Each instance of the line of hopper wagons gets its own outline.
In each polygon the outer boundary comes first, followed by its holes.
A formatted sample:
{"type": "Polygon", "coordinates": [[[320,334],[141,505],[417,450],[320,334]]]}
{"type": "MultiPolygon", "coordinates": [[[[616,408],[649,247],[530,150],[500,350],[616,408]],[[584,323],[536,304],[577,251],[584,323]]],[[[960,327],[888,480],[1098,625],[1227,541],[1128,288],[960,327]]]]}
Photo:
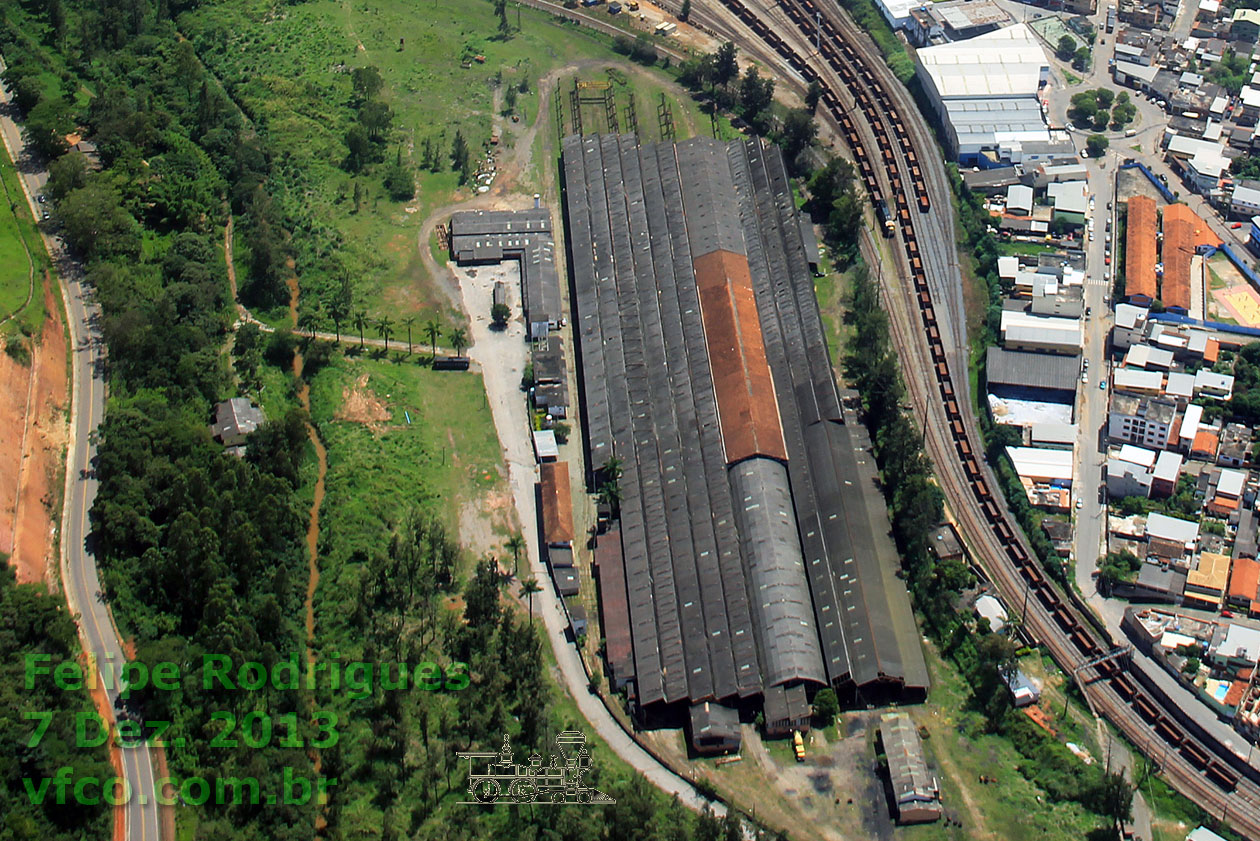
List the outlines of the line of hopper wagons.
{"type": "MultiPolygon", "coordinates": [[[[823,34],[819,52],[849,89],[878,143],[882,164],[888,175],[891,196],[885,196],[868,153],[849,110],[843,106],[837,90],[824,79],[760,17],[738,0],[722,0],[759,38],[782,56],[808,83],[817,80],[823,88],[821,102],[839,122],[875,208],[884,236],[891,237],[900,226],[922,321],[928,337],[935,374],[956,450],[972,491],[1001,546],[1036,597],[1085,660],[1105,654],[1095,636],[1087,630],[1045,576],[1037,559],[1030,555],[1014,533],[981,470],[980,460],[968,437],[948,367],[899,163],[894,154],[889,125],[909,169],[909,180],[920,213],[929,212],[931,205],[916,152],[902,117],[865,59],[843,38],[828,15],[816,19],[814,0],[781,0],[780,5],[802,34],[811,39],[820,26],[823,34]],[[895,214],[890,210],[888,198],[892,198],[895,214]]],[[[1109,681],[1112,689],[1142,717],[1168,745],[1176,749],[1218,788],[1230,793],[1237,787],[1238,773],[1213,756],[1151,700],[1117,662],[1108,660],[1095,667],[1100,679],[1109,681]]]]}

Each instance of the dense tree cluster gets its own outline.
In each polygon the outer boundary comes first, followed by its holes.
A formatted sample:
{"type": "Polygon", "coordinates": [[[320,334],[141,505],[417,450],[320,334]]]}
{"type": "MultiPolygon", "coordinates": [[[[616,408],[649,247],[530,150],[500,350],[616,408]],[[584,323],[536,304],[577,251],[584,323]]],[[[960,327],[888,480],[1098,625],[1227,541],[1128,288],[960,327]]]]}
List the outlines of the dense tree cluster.
{"type": "Polygon", "coordinates": [[[1260,342],[1256,342],[1243,347],[1234,363],[1235,386],[1230,408],[1235,420],[1250,426],[1260,425],[1260,342]]]}
{"type": "Polygon", "coordinates": [[[88,776],[108,779],[114,775],[103,748],[80,747],[74,731],[76,715],[94,713],[86,691],[62,690],[48,675],[37,679],[32,686],[26,686],[26,658],[47,657],[42,661],[46,668],[77,659],[78,647],[75,628],[61,598],[49,596],[42,585],[16,583],[15,572],[0,553],[0,652],[0,743],[7,747],[0,757],[0,832],[5,838],[71,841],[88,837],[99,838],[109,835],[109,810],[77,803],[72,796],[57,804],[56,791],[49,782],[40,804],[31,801],[45,779],[51,781],[60,767],[70,767],[73,780],[88,776]],[[48,716],[48,728],[38,740],[33,739],[48,716]],[[25,780],[33,787],[29,792],[25,780]]]}
{"type": "Polygon", "coordinates": [[[754,133],[766,137],[781,147],[792,174],[808,176],[816,164],[812,151],[817,139],[817,127],[814,116],[823,91],[816,82],[810,86],[803,109],[792,109],[780,116],[776,115],[773,106],[775,82],[771,79],[762,77],[755,66],[750,65],[741,77],[739,70],[736,46],[727,41],[715,53],[696,56],[685,61],[680,68],[680,81],[695,92],[707,94],[710,98],[709,107],[735,114],[742,118],[754,133]]]}
{"type": "Polygon", "coordinates": [[[856,172],[850,163],[840,158],[832,158],[814,174],[809,183],[810,198],[806,208],[814,218],[823,224],[825,237],[841,263],[850,263],[857,257],[862,218],[862,201],[858,193],[859,186],[856,181],[856,172]]]}
{"type": "Polygon", "coordinates": [[[1223,87],[1233,96],[1237,96],[1250,79],[1250,59],[1245,53],[1241,54],[1231,48],[1227,48],[1220,61],[1213,65],[1208,74],[1209,78],[1223,87]]]}
{"type": "Polygon", "coordinates": [[[1011,640],[976,624],[969,614],[955,609],[960,593],[974,585],[974,576],[961,560],[938,560],[930,548],[930,534],[944,511],[940,488],[931,480],[931,467],[913,421],[901,405],[904,393],[884,311],[880,307],[878,289],[863,265],[855,268],[852,296],[846,318],[853,326],[845,362],[846,374],[862,394],[866,422],[872,431],[887,500],[908,586],[926,631],[956,663],[971,688],[971,707],[982,715],[989,730],[1006,734],[1019,752],[1031,761],[1019,769],[1057,800],[1074,800],[1109,820],[1128,815],[1133,791],[1121,775],[1107,773],[1094,765],[1082,774],[1079,762],[1067,748],[1012,709],[1005,680],[1015,669],[1016,649],[1011,640]]]}
{"type": "MultiPolygon", "coordinates": [[[[559,717],[550,703],[539,634],[500,601],[505,582],[494,561],[485,560],[465,587],[460,580],[460,547],[438,522],[422,511],[404,512],[379,545],[359,539],[319,594],[314,645],[318,661],[403,663],[414,674],[430,662],[457,676],[466,662],[467,688],[398,692],[375,680],[370,692],[352,694],[324,682],[311,689],[205,687],[199,667],[206,653],[270,665],[304,660],[308,638],[301,621],[308,573],[302,482],[310,462],[306,415],[282,408],[250,437],[244,459],[225,454],[208,429],[213,403],[276,377],[268,366],[288,366],[301,339],[284,331],[268,335],[248,323],[231,337],[232,310],[220,243],[228,211],[237,219],[238,269],[246,302],[270,306],[286,302],[294,265],[318,256],[295,231],[319,234],[290,193],[305,177],[290,156],[277,155],[204,69],[192,44],[177,37],[168,18],[190,2],[137,0],[53,3],[44,6],[45,46],[0,30],[0,49],[18,71],[12,80],[52,156],[49,193],[102,307],[111,392],[96,465],[102,483],[91,516],[103,587],[141,662],[175,662],[185,678],[176,691],[137,690],[128,703],[145,718],[173,721],[167,759],[175,777],[255,777],[264,793],[281,791],[282,771],[313,778],[314,711],[335,715],[337,740],[318,751],[322,775],[340,780],[328,806],[231,803],[181,807],[179,820],[204,839],[309,839],[317,833],[324,838],[648,839],[654,841],[742,839],[737,819],[696,818],[602,756],[590,782],[618,799],[614,810],[508,809],[452,814],[447,802],[464,797],[463,749],[498,747],[507,732],[520,750],[548,752],[553,733],[579,724],[559,717]],[[243,717],[262,709],[274,720],[293,714],[296,733],[281,725],[265,747],[211,743],[225,729],[220,713],[243,717]],[[77,124],[85,127],[102,152],[100,170],[52,142],[77,124]],[[57,49],[69,68],[60,86],[48,84],[41,49],[57,49]],[[449,604],[464,589],[463,613],[449,604]]],[[[98,837],[108,831],[110,810],[38,809],[17,804],[22,776],[69,764],[86,773],[104,754],[64,750],[66,734],[57,729],[41,749],[8,756],[9,781],[0,791],[6,829],[22,838],[98,837]]],[[[6,651],[72,652],[73,629],[54,601],[0,579],[0,642],[6,651]]],[[[358,125],[372,148],[388,139],[390,121],[379,74],[366,67],[350,74],[358,125]]],[[[350,305],[350,269],[333,258],[325,310],[340,326],[369,322],[350,305]]],[[[27,693],[0,711],[0,727],[14,729],[13,745],[29,734],[14,709],[84,706],[86,697],[61,693],[54,699],[27,693]]],[[[314,341],[305,347],[305,376],[327,359],[328,346],[314,341]]],[[[459,169],[471,168],[469,146],[458,132],[450,151],[459,169]]],[[[399,196],[406,186],[387,166],[381,174],[399,196]]],[[[429,142],[430,157],[445,157],[445,139],[429,142]]],[[[442,332],[435,321],[422,328],[432,344],[442,332]]],[[[468,339],[453,330],[450,343],[460,351],[468,339]]],[[[395,327],[386,317],[378,325],[387,337],[395,327]]],[[[294,404],[282,393],[271,404],[294,404]]]]}

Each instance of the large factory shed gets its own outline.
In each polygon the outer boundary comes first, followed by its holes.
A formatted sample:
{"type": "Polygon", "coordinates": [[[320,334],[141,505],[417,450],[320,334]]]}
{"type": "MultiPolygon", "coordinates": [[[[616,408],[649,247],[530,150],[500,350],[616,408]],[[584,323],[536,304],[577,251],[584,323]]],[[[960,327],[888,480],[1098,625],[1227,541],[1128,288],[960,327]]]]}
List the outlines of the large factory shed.
{"type": "MultiPolygon", "coordinates": [[[[779,152],[754,141],[725,144],[706,139],[640,146],[633,135],[589,136],[563,141],[564,193],[586,447],[593,472],[615,457],[621,468],[620,541],[627,605],[604,609],[606,624],[622,620],[631,632],[634,699],[645,714],[708,701],[755,707],[770,688],[833,685],[850,697],[918,699],[927,691],[927,675],[906,591],[895,575],[898,558],[887,536],[888,522],[860,429],[852,429],[838,397],[787,175],[779,152]]],[[[617,565],[601,562],[601,578],[617,565]]]]}
{"type": "Polygon", "coordinates": [[[498,263],[512,258],[520,262],[523,308],[531,339],[545,338],[549,329],[557,327],[561,316],[560,287],[554,256],[554,242],[550,209],[537,207],[518,211],[466,211],[453,214],[451,221],[451,254],[458,264],[498,263]]]}

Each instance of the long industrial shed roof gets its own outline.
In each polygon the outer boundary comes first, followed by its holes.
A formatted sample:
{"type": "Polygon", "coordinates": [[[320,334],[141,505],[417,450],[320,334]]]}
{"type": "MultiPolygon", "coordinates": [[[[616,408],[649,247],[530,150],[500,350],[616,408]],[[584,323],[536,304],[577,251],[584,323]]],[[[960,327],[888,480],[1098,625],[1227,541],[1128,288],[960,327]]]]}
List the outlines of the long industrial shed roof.
{"type": "Polygon", "coordinates": [[[637,699],[643,705],[756,695],[766,686],[799,681],[897,681],[926,686],[913,661],[923,662],[903,587],[904,612],[883,593],[896,559],[861,537],[837,537],[837,521],[866,535],[877,526],[868,504],[874,498],[886,530],[886,514],[873,488],[860,488],[847,509],[836,493],[856,465],[846,443],[830,434],[804,433],[811,424],[834,428],[842,414],[783,162],[777,150],[704,140],[638,146],[632,135],[570,137],[561,142],[584,425],[593,469],[615,456],[622,462],[621,543],[637,699]],[[808,463],[818,463],[827,492],[820,506],[808,463]],[[901,651],[906,623],[914,652],[901,651]],[[869,581],[858,586],[859,560],[869,581]]]}
{"type": "Polygon", "coordinates": [[[928,677],[905,586],[894,576],[900,560],[887,534],[890,527],[882,499],[875,491],[875,470],[864,428],[845,425],[808,264],[794,231],[795,208],[786,170],[778,153],[753,141],[729,146],[748,241],[751,272],[757,291],[768,354],[777,384],[788,447],[794,503],[813,594],[816,617],[830,680],[840,686],[864,687],[876,683],[900,684],[916,695],[927,689],[928,677]]]}
{"type": "Polygon", "coordinates": [[[1155,271],[1157,226],[1155,199],[1145,196],[1133,196],[1127,202],[1125,265],[1125,295],[1130,298],[1156,299],[1157,295],[1155,271]]]}

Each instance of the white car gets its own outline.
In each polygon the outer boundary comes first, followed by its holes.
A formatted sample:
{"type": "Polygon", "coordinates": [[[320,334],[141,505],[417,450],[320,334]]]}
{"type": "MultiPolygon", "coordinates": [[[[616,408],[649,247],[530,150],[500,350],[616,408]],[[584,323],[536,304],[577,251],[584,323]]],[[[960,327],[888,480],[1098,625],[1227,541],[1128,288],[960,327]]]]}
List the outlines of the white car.
{"type": "Polygon", "coordinates": [[[1082,384],[1087,385],[1089,381],[1087,371],[1082,374],[1081,380],[1082,384]]]}
{"type": "Polygon", "coordinates": [[[1078,511],[1083,508],[1083,499],[1081,498],[1076,499],[1075,507],[1078,511]]]}

